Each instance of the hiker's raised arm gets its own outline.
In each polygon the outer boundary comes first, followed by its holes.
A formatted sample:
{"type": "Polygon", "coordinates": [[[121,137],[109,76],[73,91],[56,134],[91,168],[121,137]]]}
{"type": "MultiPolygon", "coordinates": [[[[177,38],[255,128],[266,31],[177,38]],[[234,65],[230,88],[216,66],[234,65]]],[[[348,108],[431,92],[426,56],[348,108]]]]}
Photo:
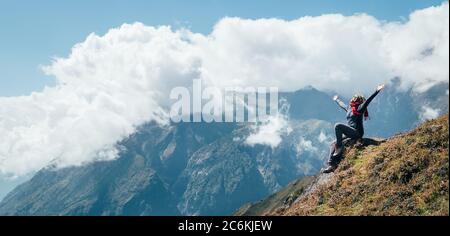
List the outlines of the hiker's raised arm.
{"type": "Polygon", "coordinates": [[[347,112],[347,106],[343,101],[342,102],[336,94],[333,98],[333,99],[338,105],[340,107],[347,112]]]}
{"type": "Polygon", "coordinates": [[[377,85],[376,91],[363,103],[359,106],[358,111],[358,112],[362,112],[365,111],[370,103],[377,94],[385,88],[385,86],[386,85],[382,84],[378,86],[377,85]]]}

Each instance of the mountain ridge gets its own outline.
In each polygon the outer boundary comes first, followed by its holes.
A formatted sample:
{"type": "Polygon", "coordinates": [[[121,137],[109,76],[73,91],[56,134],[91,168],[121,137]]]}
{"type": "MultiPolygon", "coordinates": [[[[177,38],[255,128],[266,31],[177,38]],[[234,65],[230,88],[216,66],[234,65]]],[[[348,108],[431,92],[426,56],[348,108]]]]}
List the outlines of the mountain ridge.
{"type": "MultiPolygon", "coordinates": [[[[290,105],[290,110],[287,115],[291,132],[280,134],[283,141],[275,148],[263,144],[249,145],[245,143],[246,137],[256,131],[251,124],[223,123],[178,123],[165,126],[149,123],[138,127],[137,131],[119,143],[120,149],[119,157],[115,160],[96,162],[80,166],[59,169],[45,168],[38,172],[35,176],[12,191],[0,202],[0,214],[15,215],[184,215],[229,215],[238,209],[242,204],[260,199],[279,190],[300,176],[312,175],[318,172],[325,162],[329,144],[333,136],[333,122],[344,120],[345,114],[334,103],[329,94],[313,88],[309,88],[293,93],[281,93],[280,98],[286,100],[290,105]],[[164,204],[166,210],[157,207],[164,204]]],[[[398,92],[393,88],[387,90],[373,101],[370,108],[373,119],[366,125],[367,133],[382,136],[405,130],[412,126],[418,116],[415,109],[407,113],[395,111],[409,110],[414,102],[409,98],[410,92],[398,92]],[[399,121],[403,121],[402,126],[398,126],[399,121]]]]}

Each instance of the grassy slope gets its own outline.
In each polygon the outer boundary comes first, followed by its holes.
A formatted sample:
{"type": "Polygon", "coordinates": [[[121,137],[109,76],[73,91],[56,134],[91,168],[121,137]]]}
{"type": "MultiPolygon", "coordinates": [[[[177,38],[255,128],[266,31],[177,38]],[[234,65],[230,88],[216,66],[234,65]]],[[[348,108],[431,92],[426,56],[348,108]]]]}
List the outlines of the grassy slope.
{"type": "Polygon", "coordinates": [[[289,207],[272,212],[270,215],[449,215],[449,153],[448,114],[438,119],[426,122],[408,133],[395,136],[378,146],[359,147],[355,146],[349,149],[330,182],[319,187],[312,193],[300,199],[289,207]]]}

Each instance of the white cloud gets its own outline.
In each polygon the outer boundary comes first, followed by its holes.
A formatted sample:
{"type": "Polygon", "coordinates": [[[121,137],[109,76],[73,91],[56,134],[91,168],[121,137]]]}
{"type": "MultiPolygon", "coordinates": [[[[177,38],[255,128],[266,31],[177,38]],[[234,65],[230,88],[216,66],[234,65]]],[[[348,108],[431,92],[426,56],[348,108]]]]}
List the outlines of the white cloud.
{"type": "Polygon", "coordinates": [[[312,141],[304,139],[305,138],[301,137],[299,142],[296,148],[297,148],[297,153],[312,152],[316,152],[318,151],[317,147],[313,146],[313,145],[312,141]]]}
{"type": "Polygon", "coordinates": [[[449,76],[449,6],[447,1],[440,6],[427,8],[427,9],[416,11],[411,14],[409,21],[403,24],[397,23],[393,23],[389,24],[385,27],[387,32],[384,41],[382,45],[388,56],[389,60],[389,64],[395,75],[401,77],[406,88],[412,83],[419,92],[427,89],[438,82],[448,82],[449,76]]]}
{"type": "Polygon", "coordinates": [[[263,124],[255,125],[253,132],[246,138],[245,143],[251,146],[253,146],[257,144],[266,145],[270,146],[271,148],[275,148],[280,144],[282,140],[282,136],[289,134],[292,130],[286,117],[282,115],[278,115],[269,117],[268,121],[263,124]]]}
{"type": "Polygon", "coordinates": [[[422,109],[422,113],[420,115],[421,120],[427,120],[434,119],[438,117],[440,113],[440,110],[438,109],[434,109],[430,107],[426,106],[423,106],[422,109]]]}
{"type": "Polygon", "coordinates": [[[203,77],[221,86],[234,85],[253,85],[276,86],[285,91],[290,91],[310,85],[320,89],[337,90],[346,95],[351,95],[356,91],[368,93],[373,91],[378,83],[387,82],[395,76],[401,76],[403,88],[412,87],[421,90],[442,81],[448,81],[449,46],[449,12],[448,3],[444,3],[440,6],[412,12],[409,22],[382,22],[371,16],[364,14],[360,14],[346,17],[338,14],[324,15],[317,17],[304,17],[291,21],[276,19],[247,20],[238,18],[225,18],[216,25],[212,34],[207,37],[199,36],[195,39],[203,58],[209,58],[203,61],[203,77]]]}
{"type": "MultiPolygon", "coordinates": [[[[74,46],[68,58],[58,58],[44,70],[57,79],[57,85],[27,96],[6,98],[0,98],[0,172],[20,175],[36,171],[52,162],[58,166],[77,165],[100,159],[113,159],[117,156],[116,142],[131,134],[137,126],[153,119],[163,123],[168,120],[164,110],[169,104],[169,90],[176,86],[191,86],[192,79],[201,78],[206,85],[226,86],[277,86],[282,90],[295,90],[308,85],[323,89],[337,90],[344,94],[371,91],[377,83],[383,82],[395,76],[401,76],[403,85],[421,90],[441,81],[448,81],[449,46],[449,13],[448,2],[439,6],[417,11],[411,14],[410,19],[404,22],[382,22],[366,14],[347,16],[336,14],[300,18],[292,21],[273,19],[248,20],[237,18],[225,18],[219,21],[210,35],[195,34],[187,30],[173,31],[168,27],[151,27],[138,23],[113,29],[103,36],[89,35],[85,41],[74,46]]],[[[257,142],[268,136],[268,145],[276,146],[279,141],[278,128],[283,125],[283,121],[274,121],[269,125],[260,127],[260,132],[249,141],[257,142]]]]}
{"type": "Polygon", "coordinates": [[[160,107],[170,85],[170,81],[174,82],[193,77],[196,72],[191,70],[194,59],[184,53],[190,45],[182,40],[180,33],[173,32],[167,27],[158,28],[146,27],[141,24],[133,24],[114,29],[102,37],[91,35],[82,43],[75,46],[68,58],[56,59],[52,65],[45,68],[46,72],[56,77],[58,85],[27,96],[10,98],[0,98],[0,132],[1,136],[0,149],[0,172],[20,175],[38,170],[51,163],[61,167],[71,165],[78,165],[95,160],[108,160],[116,157],[118,151],[114,144],[133,132],[138,125],[150,120],[166,122],[165,114],[160,107]]]}
{"type": "Polygon", "coordinates": [[[332,139],[332,138],[328,136],[322,131],[321,131],[318,137],[319,138],[317,138],[320,143],[329,143],[329,140],[332,139]]]}

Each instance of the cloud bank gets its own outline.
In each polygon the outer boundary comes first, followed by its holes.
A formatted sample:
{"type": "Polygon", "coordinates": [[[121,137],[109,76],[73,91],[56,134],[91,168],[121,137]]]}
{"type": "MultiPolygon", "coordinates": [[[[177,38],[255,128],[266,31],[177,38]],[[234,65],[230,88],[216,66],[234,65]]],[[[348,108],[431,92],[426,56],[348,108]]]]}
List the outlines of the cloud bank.
{"type": "Polygon", "coordinates": [[[116,158],[118,151],[116,143],[134,132],[137,126],[152,120],[164,124],[167,120],[166,108],[170,103],[169,90],[177,86],[190,86],[192,79],[202,79],[205,85],[222,87],[237,86],[277,86],[282,91],[291,91],[310,85],[320,89],[335,90],[348,95],[355,91],[366,92],[373,90],[376,84],[400,76],[403,88],[413,88],[420,92],[435,84],[449,79],[449,9],[447,1],[441,5],[413,12],[406,22],[383,22],[365,14],[346,16],[335,14],[300,18],[296,20],[266,19],[250,20],[238,18],[225,18],[219,21],[208,36],[184,30],[173,31],[169,26],[151,27],[139,23],[122,25],[101,36],[90,34],[85,41],[75,45],[67,58],[58,58],[43,70],[57,79],[57,85],[23,97],[0,98],[0,172],[4,174],[23,175],[40,169],[50,164],[60,167],[116,158]]]}
{"type": "Polygon", "coordinates": [[[245,143],[250,146],[253,146],[257,144],[270,146],[271,148],[275,148],[281,143],[283,135],[288,135],[292,130],[286,117],[281,115],[276,115],[278,116],[269,117],[268,121],[263,124],[259,125],[255,125],[254,129],[246,139],[245,143]]]}
{"type": "Polygon", "coordinates": [[[428,106],[423,106],[422,108],[422,112],[420,116],[420,118],[423,122],[424,121],[437,118],[439,116],[440,112],[440,110],[438,109],[434,109],[428,106]]]}

